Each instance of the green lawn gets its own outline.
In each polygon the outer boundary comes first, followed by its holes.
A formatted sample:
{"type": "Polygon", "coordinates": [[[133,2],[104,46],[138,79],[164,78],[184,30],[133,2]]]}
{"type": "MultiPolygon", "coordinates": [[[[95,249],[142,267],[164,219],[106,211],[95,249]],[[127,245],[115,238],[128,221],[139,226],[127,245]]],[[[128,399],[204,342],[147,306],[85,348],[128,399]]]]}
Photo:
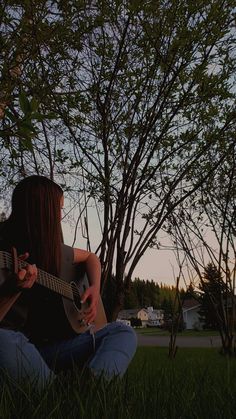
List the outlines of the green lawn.
{"type": "Polygon", "coordinates": [[[126,375],[123,379],[108,384],[98,380],[89,379],[84,380],[76,370],[70,375],[60,377],[56,383],[38,395],[33,386],[25,385],[24,388],[10,389],[6,384],[1,392],[0,419],[31,418],[44,419],[48,418],[63,419],[73,418],[80,419],[135,419],[139,418],[176,419],[234,419],[236,410],[236,358],[228,358],[221,356],[215,349],[179,349],[175,360],[170,360],[167,355],[167,348],[139,347],[126,375]]]}
{"type": "MultiPolygon", "coordinates": [[[[136,332],[140,334],[154,336],[169,336],[170,332],[168,331],[153,327],[146,327],[144,328],[135,328],[136,332]]],[[[204,330],[198,331],[190,330],[186,330],[182,332],[178,332],[178,336],[215,336],[219,335],[219,331],[209,330],[204,330]]]]}

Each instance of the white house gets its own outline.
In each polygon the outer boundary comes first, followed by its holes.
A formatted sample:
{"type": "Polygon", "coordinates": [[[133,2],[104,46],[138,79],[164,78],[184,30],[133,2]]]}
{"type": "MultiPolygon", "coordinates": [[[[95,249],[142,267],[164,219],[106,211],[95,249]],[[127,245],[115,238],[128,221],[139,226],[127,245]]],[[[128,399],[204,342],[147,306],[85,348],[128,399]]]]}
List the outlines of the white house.
{"type": "Polygon", "coordinates": [[[118,313],[118,316],[117,321],[126,320],[130,320],[133,318],[140,319],[142,323],[142,326],[146,326],[146,325],[148,321],[148,314],[146,310],[144,309],[126,309],[128,310],[123,310],[118,313]]]}
{"type": "Polygon", "coordinates": [[[200,316],[198,312],[200,308],[200,304],[194,299],[189,299],[184,301],[182,308],[183,316],[183,320],[186,326],[186,329],[202,328],[202,324],[200,318],[200,316]]]}
{"type": "Polygon", "coordinates": [[[153,307],[146,307],[148,308],[121,310],[118,315],[117,321],[129,321],[133,318],[140,319],[142,323],[142,326],[161,326],[164,322],[164,311],[162,310],[154,310],[153,307]]]}
{"type": "Polygon", "coordinates": [[[148,314],[148,317],[147,326],[161,327],[164,322],[164,310],[160,309],[153,309],[153,307],[148,307],[144,310],[146,310],[148,314]]]}

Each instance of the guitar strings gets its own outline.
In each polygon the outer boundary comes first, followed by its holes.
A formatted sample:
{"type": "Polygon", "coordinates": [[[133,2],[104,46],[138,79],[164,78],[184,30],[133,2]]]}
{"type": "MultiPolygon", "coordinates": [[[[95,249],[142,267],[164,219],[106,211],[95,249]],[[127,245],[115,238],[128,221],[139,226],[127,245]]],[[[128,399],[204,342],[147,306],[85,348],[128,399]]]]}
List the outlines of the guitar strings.
{"type": "MultiPolygon", "coordinates": [[[[52,282],[57,285],[61,285],[61,288],[64,288],[65,290],[69,288],[72,292],[72,296],[75,295],[79,297],[80,300],[80,295],[79,291],[75,288],[73,286],[73,292],[71,284],[67,283],[59,278],[48,273],[39,268],[38,270],[38,274],[42,276],[44,276],[52,282]]],[[[13,263],[13,259],[11,254],[7,252],[3,251],[0,251],[0,267],[9,269],[13,263]]],[[[26,262],[19,259],[18,260],[20,269],[21,268],[29,265],[30,264],[26,262]]],[[[86,327],[87,328],[82,330],[89,330],[93,326],[88,324],[87,323],[86,327]]],[[[95,342],[93,333],[92,331],[93,339],[93,346],[95,342]]],[[[82,327],[84,328],[84,326],[80,326],[82,327]]],[[[56,290],[53,291],[57,292],[56,290]]]]}
{"type": "MultiPolygon", "coordinates": [[[[67,283],[59,278],[48,273],[39,268],[38,267],[38,272],[39,276],[44,276],[44,279],[48,280],[48,279],[54,284],[56,288],[60,287],[64,292],[68,293],[72,293],[72,295],[76,295],[75,296],[80,298],[80,294],[78,290],[74,286],[72,290],[72,285],[69,283],[67,283]]],[[[2,251],[0,257],[3,261],[3,263],[7,262],[12,263],[12,255],[7,252],[2,251]]],[[[29,265],[30,264],[26,262],[19,259],[18,258],[19,265],[20,267],[24,267],[29,265]]],[[[55,293],[58,290],[54,289],[55,293]]]]}

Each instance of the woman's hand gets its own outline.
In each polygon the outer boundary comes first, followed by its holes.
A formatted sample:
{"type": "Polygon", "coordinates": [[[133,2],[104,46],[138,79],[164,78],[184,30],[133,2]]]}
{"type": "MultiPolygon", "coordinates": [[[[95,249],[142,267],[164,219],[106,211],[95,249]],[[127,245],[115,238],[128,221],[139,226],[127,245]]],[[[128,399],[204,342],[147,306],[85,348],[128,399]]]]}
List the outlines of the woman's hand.
{"type": "Polygon", "coordinates": [[[92,285],[88,288],[87,288],[83,295],[81,299],[82,304],[87,302],[89,306],[84,312],[85,316],[84,317],[84,321],[87,323],[91,323],[95,320],[97,313],[97,309],[99,297],[99,288],[94,285],[92,285]]]}
{"type": "Polygon", "coordinates": [[[101,268],[100,260],[95,254],[85,250],[79,249],[74,248],[74,263],[80,263],[85,262],[86,270],[88,275],[88,279],[91,286],[86,290],[81,298],[81,302],[83,303],[87,302],[88,306],[84,311],[85,315],[83,320],[87,323],[91,323],[96,319],[97,309],[100,293],[101,268]]]}
{"type": "MultiPolygon", "coordinates": [[[[26,266],[18,271],[18,275],[17,286],[21,288],[31,288],[36,280],[37,278],[37,269],[36,265],[30,265],[30,264],[26,266]]],[[[23,260],[23,261],[27,259],[29,257],[29,253],[25,253],[24,255],[19,256],[19,259],[23,260]]]]}

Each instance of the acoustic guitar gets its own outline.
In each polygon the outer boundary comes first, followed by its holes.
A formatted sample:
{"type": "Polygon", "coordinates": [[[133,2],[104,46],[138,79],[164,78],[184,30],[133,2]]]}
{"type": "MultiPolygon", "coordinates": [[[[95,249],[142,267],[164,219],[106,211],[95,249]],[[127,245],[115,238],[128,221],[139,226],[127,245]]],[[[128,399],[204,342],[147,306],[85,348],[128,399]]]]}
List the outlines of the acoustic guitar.
{"type": "MultiPolygon", "coordinates": [[[[86,272],[83,273],[78,279],[68,282],[59,278],[40,269],[39,268],[36,282],[40,285],[62,296],[65,313],[72,328],[77,334],[82,333],[91,328],[94,332],[107,324],[106,316],[101,297],[100,296],[99,300],[96,318],[92,324],[86,324],[84,320],[84,311],[90,304],[86,302],[81,304],[81,297],[86,289],[90,286],[86,272]]],[[[13,271],[16,264],[14,263],[15,255],[5,251],[0,251],[0,278],[1,282],[4,282],[4,273],[13,271]]],[[[2,320],[15,302],[21,294],[21,291],[17,291],[14,295],[8,296],[0,297],[0,321],[2,320]]],[[[17,264],[19,269],[24,268],[28,265],[28,263],[17,258],[17,264]]]]}

